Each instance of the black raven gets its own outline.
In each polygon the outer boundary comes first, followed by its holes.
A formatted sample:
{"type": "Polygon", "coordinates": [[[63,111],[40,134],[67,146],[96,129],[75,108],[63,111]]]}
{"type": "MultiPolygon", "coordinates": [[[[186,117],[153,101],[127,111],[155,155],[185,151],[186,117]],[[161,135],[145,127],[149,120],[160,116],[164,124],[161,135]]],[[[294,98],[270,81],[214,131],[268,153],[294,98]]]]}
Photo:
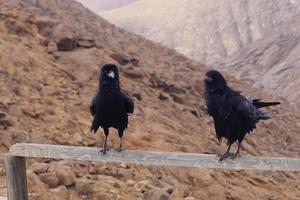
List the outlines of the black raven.
{"type": "Polygon", "coordinates": [[[227,150],[224,154],[220,155],[219,161],[229,158],[235,159],[236,157],[240,156],[240,146],[242,141],[246,134],[256,128],[256,123],[260,120],[265,120],[271,117],[265,112],[260,111],[259,108],[271,106],[281,104],[278,102],[263,102],[259,99],[240,95],[240,92],[233,90],[227,85],[226,81],[220,72],[213,70],[209,70],[205,75],[204,81],[205,85],[205,90],[204,94],[207,107],[208,114],[213,117],[216,134],[219,142],[223,137],[227,139],[228,146],[227,150]],[[238,140],[238,148],[235,154],[230,153],[230,149],[232,144],[238,140]]]}
{"type": "Polygon", "coordinates": [[[108,149],[107,144],[107,138],[109,134],[109,128],[112,127],[118,130],[118,132],[120,139],[120,145],[117,149],[117,151],[122,151],[123,135],[124,130],[127,128],[128,122],[128,114],[133,112],[134,108],[134,104],[132,100],[126,95],[121,91],[119,80],[119,75],[117,66],[113,64],[105,64],[102,68],[99,81],[99,87],[98,91],[96,95],[93,99],[90,106],[90,111],[94,118],[92,124],[91,129],[95,134],[100,126],[103,128],[105,136],[103,147],[100,151],[105,154],[108,149]]]}

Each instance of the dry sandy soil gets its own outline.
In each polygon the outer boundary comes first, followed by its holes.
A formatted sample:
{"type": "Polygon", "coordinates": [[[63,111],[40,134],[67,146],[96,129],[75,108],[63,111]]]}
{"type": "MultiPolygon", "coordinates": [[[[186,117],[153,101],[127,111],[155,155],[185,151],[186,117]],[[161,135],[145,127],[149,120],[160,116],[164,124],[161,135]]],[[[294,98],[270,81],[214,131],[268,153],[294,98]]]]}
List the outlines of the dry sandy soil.
{"type": "MultiPolygon", "coordinates": [[[[100,146],[102,131],[95,135],[89,133],[91,118],[89,111],[89,102],[97,89],[99,65],[109,62],[118,64],[121,72],[121,83],[124,90],[130,95],[134,97],[136,108],[134,115],[130,119],[130,124],[125,133],[125,145],[127,149],[208,153],[215,154],[225,150],[226,143],[219,144],[215,138],[212,121],[206,114],[203,98],[203,74],[209,69],[206,65],[189,59],[182,55],[136,35],[122,31],[74,1],[70,0],[55,1],[39,0],[14,0],[10,1],[0,0],[0,110],[5,113],[0,120],[0,194],[5,196],[6,190],[3,157],[11,145],[18,142],[28,142],[84,146],[100,146]]],[[[242,171],[165,167],[105,164],[54,160],[29,160],[27,172],[30,199],[36,200],[119,199],[141,199],[145,200],[160,199],[189,199],[300,199],[300,174],[289,172],[272,172],[242,171]]],[[[273,116],[271,120],[259,123],[258,129],[246,137],[242,147],[242,154],[262,156],[279,156],[300,157],[300,112],[283,99],[282,105],[269,110],[273,116]]],[[[276,101],[279,97],[268,95],[227,75],[230,85],[249,94],[276,101]]],[[[112,132],[108,141],[114,146],[118,144],[118,135],[112,132]]]]}

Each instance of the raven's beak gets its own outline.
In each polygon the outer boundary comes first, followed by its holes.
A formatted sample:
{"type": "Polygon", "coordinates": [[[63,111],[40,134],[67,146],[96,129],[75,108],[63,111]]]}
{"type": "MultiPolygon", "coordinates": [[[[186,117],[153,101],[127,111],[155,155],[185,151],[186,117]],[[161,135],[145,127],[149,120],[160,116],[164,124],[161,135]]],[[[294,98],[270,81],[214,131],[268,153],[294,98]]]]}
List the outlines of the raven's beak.
{"type": "Polygon", "coordinates": [[[214,80],[212,78],[207,76],[208,75],[205,75],[204,80],[206,82],[212,82],[214,80]]]}
{"type": "Polygon", "coordinates": [[[115,78],[115,74],[112,70],[108,72],[110,73],[107,74],[107,76],[113,79],[115,78]]]}

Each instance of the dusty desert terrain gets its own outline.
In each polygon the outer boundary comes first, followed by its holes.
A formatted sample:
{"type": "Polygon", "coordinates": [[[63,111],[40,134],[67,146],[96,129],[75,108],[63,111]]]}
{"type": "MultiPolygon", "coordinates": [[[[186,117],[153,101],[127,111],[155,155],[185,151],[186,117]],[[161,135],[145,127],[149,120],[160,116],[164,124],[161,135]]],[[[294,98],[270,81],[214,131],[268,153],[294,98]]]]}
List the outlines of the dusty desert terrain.
{"type": "MultiPolygon", "coordinates": [[[[89,103],[97,88],[99,65],[109,62],[118,64],[121,72],[121,83],[124,90],[134,98],[136,107],[135,113],[130,119],[130,124],[125,133],[125,147],[129,149],[207,153],[215,154],[225,150],[226,143],[219,144],[215,138],[212,120],[207,115],[204,104],[202,77],[209,68],[204,64],[192,60],[172,50],[133,34],[120,30],[73,0],[52,1],[42,0],[16,0],[10,1],[0,0],[0,111],[5,113],[0,120],[0,195],[5,196],[6,190],[3,157],[11,145],[20,142],[28,142],[84,146],[100,146],[102,131],[95,135],[89,133],[91,118],[89,111],[89,103]]],[[[237,199],[300,199],[300,174],[289,172],[268,172],[223,170],[125,165],[121,165],[53,160],[29,160],[27,172],[31,200],[96,199],[114,199],[123,200],[141,199],[146,200],[161,199],[237,199]]],[[[282,105],[268,111],[274,116],[271,120],[259,123],[258,129],[246,137],[242,147],[242,154],[262,156],[279,156],[300,157],[300,111],[282,99],[282,105]]],[[[231,86],[250,94],[273,100],[281,99],[260,91],[226,74],[231,86]]],[[[109,139],[110,144],[118,145],[118,136],[112,132],[109,139]]]]}

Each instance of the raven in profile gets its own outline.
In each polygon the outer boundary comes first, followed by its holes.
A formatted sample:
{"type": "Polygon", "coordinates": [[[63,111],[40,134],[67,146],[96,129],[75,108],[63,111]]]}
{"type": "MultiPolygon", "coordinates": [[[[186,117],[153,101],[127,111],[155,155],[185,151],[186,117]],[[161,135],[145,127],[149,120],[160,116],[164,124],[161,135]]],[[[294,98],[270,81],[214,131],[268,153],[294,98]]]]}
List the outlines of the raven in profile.
{"type": "Polygon", "coordinates": [[[109,134],[109,128],[113,127],[118,130],[118,132],[120,139],[120,146],[115,150],[122,151],[123,139],[123,131],[127,128],[128,122],[128,114],[133,112],[134,108],[134,104],[132,100],[126,95],[121,91],[119,80],[119,75],[117,66],[113,64],[105,64],[102,68],[99,81],[99,87],[98,91],[96,95],[93,99],[90,106],[90,111],[93,116],[93,120],[92,125],[90,131],[96,132],[100,126],[103,128],[105,136],[103,147],[100,151],[105,154],[108,149],[107,142],[107,138],[109,134]]]}
{"type": "Polygon", "coordinates": [[[226,81],[220,72],[213,70],[209,70],[205,75],[204,81],[205,85],[205,90],[204,94],[207,107],[208,114],[213,117],[216,134],[219,142],[223,137],[227,139],[228,147],[225,153],[220,155],[219,161],[229,158],[234,159],[240,155],[240,146],[242,141],[246,134],[250,132],[256,128],[256,123],[260,120],[265,120],[271,117],[265,112],[258,110],[261,108],[281,104],[278,102],[264,102],[259,99],[245,96],[243,96],[237,91],[233,90],[227,85],[226,81]],[[238,148],[236,154],[230,153],[231,145],[237,141],[238,143],[238,148]]]}

